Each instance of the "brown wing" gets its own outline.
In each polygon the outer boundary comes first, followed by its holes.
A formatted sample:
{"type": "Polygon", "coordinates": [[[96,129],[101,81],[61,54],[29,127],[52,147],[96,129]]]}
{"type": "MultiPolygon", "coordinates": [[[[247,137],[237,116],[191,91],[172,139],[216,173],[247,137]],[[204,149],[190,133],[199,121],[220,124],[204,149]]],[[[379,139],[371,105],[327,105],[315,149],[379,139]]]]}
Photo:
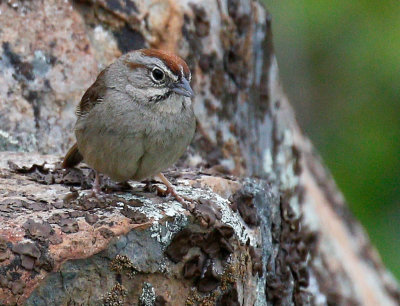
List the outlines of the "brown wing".
{"type": "Polygon", "coordinates": [[[77,116],[82,116],[86,114],[98,103],[102,103],[105,93],[106,89],[105,78],[105,74],[108,68],[106,68],[99,74],[96,80],[87,90],[83,96],[78,106],[77,107],[76,112],[77,116]]]}
{"type": "MultiPolygon", "coordinates": [[[[106,68],[99,74],[96,80],[87,90],[83,96],[76,110],[77,116],[83,116],[89,112],[97,103],[102,103],[106,89],[105,78],[106,68]]],[[[62,166],[64,168],[71,168],[75,166],[80,163],[83,159],[83,157],[79,151],[77,144],[75,143],[69,150],[66,155],[63,161],[62,166]]]]}

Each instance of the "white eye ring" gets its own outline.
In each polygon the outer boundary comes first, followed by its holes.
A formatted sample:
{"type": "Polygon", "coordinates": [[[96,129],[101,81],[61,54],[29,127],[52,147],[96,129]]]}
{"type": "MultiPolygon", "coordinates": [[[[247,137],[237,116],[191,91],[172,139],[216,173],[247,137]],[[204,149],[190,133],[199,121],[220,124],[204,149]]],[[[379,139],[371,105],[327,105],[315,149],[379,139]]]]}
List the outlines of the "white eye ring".
{"type": "Polygon", "coordinates": [[[157,83],[161,83],[165,78],[165,74],[160,68],[156,67],[155,66],[152,70],[151,75],[152,80],[157,83]]]}

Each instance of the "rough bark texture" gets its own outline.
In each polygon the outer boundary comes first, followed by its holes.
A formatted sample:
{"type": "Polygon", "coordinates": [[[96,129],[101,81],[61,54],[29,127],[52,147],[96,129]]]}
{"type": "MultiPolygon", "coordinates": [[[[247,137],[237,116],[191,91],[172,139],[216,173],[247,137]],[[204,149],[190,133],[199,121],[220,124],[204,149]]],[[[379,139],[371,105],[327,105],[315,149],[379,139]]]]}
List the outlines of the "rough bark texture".
{"type": "Polygon", "coordinates": [[[0,1],[0,149],[6,151],[0,155],[0,304],[55,305],[91,304],[126,305],[304,305],[398,305],[400,294],[396,283],[385,269],[363,230],[350,214],[340,193],[308,141],[301,133],[287,100],[280,87],[276,60],[273,54],[269,15],[258,2],[249,0],[168,0],[16,1],[0,1]],[[197,203],[189,210],[139,183],[132,183],[133,190],[120,190],[106,179],[108,196],[100,201],[87,197],[93,176],[86,166],[70,171],[60,170],[60,155],[40,155],[36,153],[14,153],[9,150],[58,154],[64,152],[72,142],[73,113],[76,103],[100,70],[122,53],[142,47],[160,48],[175,52],[185,58],[193,72],[194,104],[198,122],[197,133],[192,145],[175,170],[166,173],[177,184],[178,191],[195,199],[197,203]]]}

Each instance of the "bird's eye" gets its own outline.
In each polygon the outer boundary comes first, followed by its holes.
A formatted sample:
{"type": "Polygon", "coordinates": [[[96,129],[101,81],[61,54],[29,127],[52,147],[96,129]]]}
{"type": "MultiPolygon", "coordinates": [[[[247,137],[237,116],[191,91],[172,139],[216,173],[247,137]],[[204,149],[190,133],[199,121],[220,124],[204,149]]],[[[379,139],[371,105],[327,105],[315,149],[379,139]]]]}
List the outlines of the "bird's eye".
{"type": "Polygon", "coordinates": [[[154,68],[152,71],[152,77],[155,81],[160,82],[165,78],[165,75],[163,71],[158,68],[154,68]]]}

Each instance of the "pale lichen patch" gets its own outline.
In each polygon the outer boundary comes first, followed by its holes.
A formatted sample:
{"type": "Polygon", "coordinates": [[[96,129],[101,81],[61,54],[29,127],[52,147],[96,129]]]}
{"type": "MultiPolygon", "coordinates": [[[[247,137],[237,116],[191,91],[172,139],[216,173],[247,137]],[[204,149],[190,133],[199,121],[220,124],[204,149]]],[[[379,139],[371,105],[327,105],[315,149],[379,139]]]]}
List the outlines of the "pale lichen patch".
{"type": "Polygon", "coordinates": [[[145,282],[143,284],[142,292],[139,299],[140,304],[138,305],[149,306],[153,306],[155,302],[156,298],[155,292],[153,287],[152,284],[145,282]]]}
{"type": "Polygon", "coordinates": [[[188,221],[186,216],[182,214],[177,214],[171,223],[166,220],[165,224],[155,223],[151,226],[150,231],[152,232],[151,237],[156,239],[164,248],[168,246],[171,241],[173,236],[180,231],[187,225],[188,221]]]}
{"type": "Polygon", "coordinates": [[[230,207],[230,201],[211,191],[212,190],[208,187],[201,189],[192,187],[182,186],[181,185],[176,188],[179,193],[184,195],[194,200],[202,199],[211,201],[220,209],[221,213],[221,222],[232,227],[235,233],[238,238],[242,243],[246,243],[250,238],[250,243],[253,244],[255,238],[251,231],[245,224],[241,218],[238,213],[232,211],[230,207]]]}

